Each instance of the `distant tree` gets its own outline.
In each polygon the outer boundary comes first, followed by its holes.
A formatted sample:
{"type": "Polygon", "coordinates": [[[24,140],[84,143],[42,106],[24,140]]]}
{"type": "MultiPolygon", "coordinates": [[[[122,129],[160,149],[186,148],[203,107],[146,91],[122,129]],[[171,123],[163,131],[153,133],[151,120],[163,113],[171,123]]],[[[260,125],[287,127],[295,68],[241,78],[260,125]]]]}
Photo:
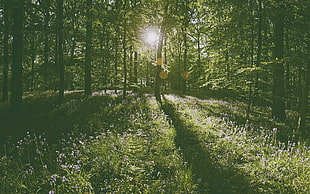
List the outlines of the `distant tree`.
{"type": "Polygon", "coordinates": [[[50,32],[50,0],[44,0],[43,3],[43,16],[44,14],[43,22],[44,40],[43,45],[44,43],[43,60],[43,81],[44,89],[47,89],[49,84],[47,83],[48,81],[48,73],[47,71],[50,65],[50,59],[49,61],[50,53],[50,46],[49,42],[50,32]]]}
{"type": "Polygon", "coordinates": [[[277,0],[275,5],[274,28],[274,42],[275,46],[274,53],[275,61],[273,71],[273,96],[272,101],[273,99],[272,113],[273,117],[281,121],[285,121],[286,117],[285,113],[284,86],[284,70],[283,63],[284,41],[284,25],[285,9],[282,1],[281,0],[277,0]]]}
{"type": "Polygon", "coordinates": [[[22,106],[23,82],[22,84],[23,70],[23,65],[22,67],[23,59],[23,45],[24,41],[23,36],[23,31],[24,9],[24,0],[15,0],[12,2],[13,30],[13,37],[12,60],[12,65],[11,72],[12,70],[11,87],[11,107],[13,111],[17,111],[21,110],[22,106]]]}
{"type": "Polygon", "coordinates": [[[138,83],[138,53],[136,50],[134,53],[134,68],[133,77],[133,81],[134,83],[138,83]]]}
{"type": "Polygon", "coordinates": [[[123,46],[123,71],[124,75],[123,88],[123,99],[125,99],[127,90],[127,39],[126,41],[127,35],[127,21],[126,14],[127,0],[124,0],[123,9],[123,38],[122,42],[123,46]]]}
{"type": "Polygon", "coordinates": [[[6,102],[8,99],[8,79],[9,61],[9,6],[8,2],[11,0],[3,0],[3,18],[4,26],[3,37],[4,35],[3,42],[3,73],[2,92],[2,101],[6,102]]]}
{"type": "Polygon", "coordinates": [[[86,40],[85,67],[85,95],[89,95],[88,96],[92,94],[92,90],[91,86],[92,82],[91,76],[92,64],[92,0],[87,0],[86,3],[86,40]]]}
{"type": "Polygon", "coordinates": [[[64,97],[64,80],[65,82],[64,77],[65,69],[64,62],[63,43],[64,39],[63,38],[63,0],[57,0],[57,35],[56,33],[57,41],[57,49],[56,56],[59,74],[59,81],[58,89],[59,91],[58,102],[60,105],[63,101],[64,97]]]}

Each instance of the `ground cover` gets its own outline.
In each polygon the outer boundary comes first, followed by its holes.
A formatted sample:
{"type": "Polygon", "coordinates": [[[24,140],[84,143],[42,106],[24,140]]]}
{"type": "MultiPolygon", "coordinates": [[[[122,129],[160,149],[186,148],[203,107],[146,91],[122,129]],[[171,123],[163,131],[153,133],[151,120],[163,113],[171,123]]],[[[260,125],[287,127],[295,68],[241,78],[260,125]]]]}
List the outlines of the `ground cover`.
{"type": "Polygon", "coordinates": [[[238,101],[211,98],[203,99],[191,96],[165,95],[161,105],[150,95],[130,93],[126,100],[122,99],[121,94],[107,93],[98,93],[91,97],[83,97],[81,92],[66,93],[65,103],[57,106],[57,96],[49,93],[25,97],[24,113],[18,117],[8,114],[5,105],[0,108],[2,133],[0,163],[0,193],[164,193],[307,193],[310,189],[309,148],[306,143],[300,142],[293,135],[286,138],[279,138],[288,128],[267,118],[268,107],[256,107],[249,115],[246,110],[246,104],[238,101]],[[11,122],[17,118],[19,122],[11,122]]]}
{"type": "Polygon", "coordinates": [[[208,188],[210,193],[305,193],[310,190],[310,172],[309,163],[310,151],[306,144],[296,141],[293,136],[289,138],[287,142],[279,141],[277,128],[268,128],[266,124],[262,127],[258,127],[261,120],[251,123],[245,122],[241,125],[238,118],[242,118],[246,112],[243,107],[242,103],[231,103],[221,100],[203,100],[188,96],[181,97],[174,95],[165,95],[166,101],[163,108],[168,116],[169,115],[175,125],[177,136],[179,136],[179,146],[183,147],[185,158],[192,165],[198,179],[203,181],[199,187],[208,188]]]}
{"type": "MultiPolygon", "coordinates": [[[[48,111],[32,110],[49,115],[45,122],[37,123],[33,127],[44,126],[48,128],[39,133],[38,129],[28,132],[16,143],[4,143],[1,151],[0,168],[1,177],[0,186],[2,193],[111,193],[119,192],[124,193],[194,193],[197,185],[193,182],[190,167],[183,161],[181,153],[174,144],[174,138],[175,132],[166,119],[166,115],[162,112],[154,98],[142,96],[131,96],[124,102],[117,97],[103,96],[97,96],[89,98],[76,98],[71,96],[62,106],[56,106],[48,111]],[[53,135],[53,133],[61,133],[61,135],[53,135]]],[[[33,115],[37,118],[43,116],[33,115]]]]}

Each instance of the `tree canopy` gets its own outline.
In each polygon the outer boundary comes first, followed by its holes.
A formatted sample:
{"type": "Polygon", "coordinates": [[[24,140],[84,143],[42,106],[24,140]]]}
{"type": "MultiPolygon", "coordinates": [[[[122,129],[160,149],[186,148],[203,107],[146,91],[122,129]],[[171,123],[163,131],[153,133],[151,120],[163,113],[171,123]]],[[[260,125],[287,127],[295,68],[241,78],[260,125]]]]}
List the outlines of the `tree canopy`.
{"type": "Polygon", "coordinates": [[[24,92],[30,92],[53,90],[58,91],[60,104],[65,90],[85,90],[85,95],[90,95],[97,90],[122,90],[125,99],[127,90],[135,90],[139,88],[154,88],[156,95],[160,97],[160,90],[164,89],[178,90],[182,92],[208,90],[225,90],[238,92],[248,103],[249,112],[255,104],[263,103],[272,107],[271,117],[285,123],[287,109],[299,111],[298,129],[303,132],[307,118],[309,93],[310,43],[310,2],[306,0],[249,0],[245,1],[227,0],[82,0],[1,0],[0,11],[1,55],[1,95],[3,101],[9,101],[12,107],[22,107],[22,96],[24,92]],[[158,35],[155,45],[150,45],[145,39],[147,29],[153,29],[158,35]]]}

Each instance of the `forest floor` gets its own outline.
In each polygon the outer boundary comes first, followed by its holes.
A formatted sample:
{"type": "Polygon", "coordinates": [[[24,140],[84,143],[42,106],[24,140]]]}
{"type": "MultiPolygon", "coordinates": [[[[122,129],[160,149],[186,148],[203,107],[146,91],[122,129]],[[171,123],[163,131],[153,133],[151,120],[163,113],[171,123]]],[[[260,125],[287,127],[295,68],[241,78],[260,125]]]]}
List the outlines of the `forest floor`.
{"type": "MultiPolygon", "coordinates": [[[[307,140],[301,141],[294,136],[293,129],[270,119],[270,106],[255,106],[249,114],[247,110],[247,104],[230,95],[186,95],[164,94],[162,104],[158,103],[152,95],[131,93],[123,101],[120,91],[97,92],[91,97],[83,97],[82,90],[78,92],[66,92],[65,101],[62,105],[57,105],[57,96],[50,92],[26,96],[24,100],[24,110],[19,116],[11,114],[7,106],[0,104],[1,153],[0,157],[0,193],[150,193],[305,193],[310,190],[310,150],[307,140]]],[[[294,112],[288,112],[292,121],[296,119],[294,112]]]]}

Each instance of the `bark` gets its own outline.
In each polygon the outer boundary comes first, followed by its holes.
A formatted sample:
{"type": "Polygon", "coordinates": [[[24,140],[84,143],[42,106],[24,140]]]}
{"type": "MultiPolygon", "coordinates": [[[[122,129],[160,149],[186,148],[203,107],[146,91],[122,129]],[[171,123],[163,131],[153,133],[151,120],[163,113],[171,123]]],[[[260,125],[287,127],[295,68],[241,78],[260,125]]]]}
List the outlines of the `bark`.
{"type": "Polygon", "coordinates": [[[59,74],[59,81],[58,88],[59,92],[58,99],[58,104],[60,104],[63,102],[64,96],[64,71],[65,71],[63,55],[63,0],[58,0],[57,3],[57,11],[58,9],[57,16],[58,17],[57,20],[58,25],[57,32],[57,55],[58,56],[57,58],[59,74]]]}
{"type": "MultiPolygon", "coordinates": [[[[187,55],[188,51],[187,36],[187,31],[186,33],[187,28],[186,26],[184,30],[183,33],[183,41],[184,45],[183,60],[183,72],[187,72],[187,55]]],[[[184,77],[183,80],[182,89],[184,94],[186,93],[187,83],[186,83],[187,81],[184,77]]],[[[187,27],[187,24],[185,24],[186,25],[187,27]]]]}
{"type": "Polygon", "coordinates": [[[45,8],[44,11],[45,12],[44,15],[44,64],[43,77],[45,88],[46,89],[48,89],[48,73],[47,71],[50,64],[49,63],[49,54],[50,50],[49,39],[49,26],[50,16],[49,12],[50,2],[49,0],[45,0],[44,3],[45,8]]]}
{"type": "Polygon", "coordinates": [[[126,62],[127,58],[127,53],[126,46],[127,48],[126,42],[126,38],[127,34],[126,29],[126,23],[125,21],[123,32],[123,68],[124,74],[123,91],[123,99],[127,98],[126,97],[127,87],[127,60],[126,62]]]}
{"type": "Polygon", "coordinates": [[[273,77],[273,83],[274,81],[273,90],[273,97],[272,116],[277,120],[284,122],[286,118],[285,111],[284,90],[284,73],[283,60],[282,62],[283,56],[284,44],[283,40],[284,30],[284,9],[282,5],[278,5],[280,6],[276,8],[276,12],[274,24],[275,25],[274,32],[274,39],[275,47],[274,52],[275,58],[276,60],[274,64],[273,77]]]}
{"type": "Polygon", "coordinates": [[[34,91],[35,87],[35,62],[36,54],[35,39],[36,35],[34,31],[33,33],[34,33],[32,38],[31,49],[31,53],[32,51],[31,56],[31,91],[34,91]]]}
{"type": "MultiPolygon", "coordinates": [[[[257,31],[258,29],[257,36],[257,54],[256,67],[260,67],[261,65],[262,46],[262,32],[263,18],[262,1],[263,0],[259,0],[258,3],[259,3],[259,7],[258,12],[259,10],[258,26],[257,31]]],[[[253,104],[255,103],[255,99],[258,98],[258,87],[259,89],[258,83],[259,77],[259,73],[256,73],[255,78],[254,85],[254,89],[253,104]]]]}
{"type": "Polygon", "coordinates": [[[138,83],[138,52],[135,51],[134,54],[134,83],[138,83]]]}
{"type": "Polygon", "coordinates": [[[86,32],[86,45],[85,64],[85,89],[84,94],[90,96],[92,95],[92,91],[91,84],[92,80],[91,79],[91,67],[92,43],[92,4],[92,0],[87,0],[87,13],[86,32]]]}
{"type": "Polygon", "coordinates": [[[22,84],[23,69],[22,65],[23,59],[23,29],[24,7],[24,0],[16,0],[14,1],[13,12],[13,35],[12,66],[12,70],[11,89],[12,93],[11,94],[11,107],[13,111],[17,111],[19,112],[22,108],[22,96],[23,92],[22,90],[23,82],[22,84]]]}
{"type": "Polygon", "coordinates": [[[305,132],[306,126],[307,113],[308,105],[309,88],[310,82],[310,78],[309,73],[310,75],[309,68],[310,65],[308,65],[308,70],[309,71],[305,72],[305,79],[303,87],[301,102],[299,117],[298,122],[297,130],[297,134],[303,135],[306,131],[305,132]]]}
{"type": "Polygon", "coordinates": [[[8,78],[9,60],[9,10],[8,1],[10,0],[4,0],[3,4],[4,8],[3,13],[4,27],[4,31],[3,50],[3,64],[4,62],[3,71],[3,77],[2,88],[3,86],[2,95],[2,100],[3,102],[7,102],[8,98],[8,78]]]}
{"type": "Polygon", "coordinates": [[[162,25],[161,26],[159,40],[157,50],[157,64],[155,74],[156,72],[155,79],[155,97],[160,104],[161,102],[160,90],[161,80],[159,75],[162,68],[162,64],[163,58],[162,54],[163,42],[165,34],[166,20],[169,3],[169,1],[165,1],[164,12],[162,25]]]}
{"type": "Polygon", "coordinates": [[[117,93],[118,77],[118,40],[116,36],[115,41],[115,47],[114,62],[114,81],[115,93],[117,93]]]}

